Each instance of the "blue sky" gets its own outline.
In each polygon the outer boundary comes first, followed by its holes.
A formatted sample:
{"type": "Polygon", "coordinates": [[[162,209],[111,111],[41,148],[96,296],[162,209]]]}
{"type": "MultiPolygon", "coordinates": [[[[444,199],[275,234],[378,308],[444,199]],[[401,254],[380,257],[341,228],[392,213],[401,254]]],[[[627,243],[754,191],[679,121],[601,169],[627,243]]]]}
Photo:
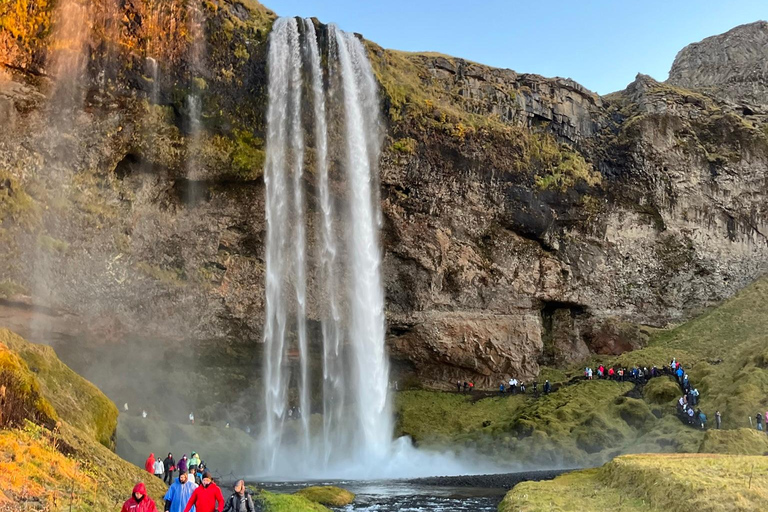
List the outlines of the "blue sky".
{"type": "Polygon", "coordinates": [[[516,71],[572,78],[593,91],[603,94],[622,89],[640,72],[665,80],[676,53],[687,44],[724,32],[737,25],[768,18],[768,0],[526,0],[358,0],[260,0],[281,16],[315,16],[325,23],[335,22],[344,30],[357,32],[385,47],[409,51],[436,51],[499,67],[510,68],[516,71]]]}

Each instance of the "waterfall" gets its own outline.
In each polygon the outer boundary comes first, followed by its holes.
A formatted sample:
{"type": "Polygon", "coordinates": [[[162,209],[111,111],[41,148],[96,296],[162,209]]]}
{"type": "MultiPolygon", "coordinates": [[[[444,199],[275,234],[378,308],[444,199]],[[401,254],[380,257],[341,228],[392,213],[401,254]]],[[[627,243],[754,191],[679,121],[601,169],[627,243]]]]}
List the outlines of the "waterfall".
{"type": "Polygon", "coordinates": [[[327,475],[330,467],[370,467],[386,457],[392,445],[392,424],[388,392],[388,364],[384,345],[385,325],[378,227],[380,222],[376,175],[382,135],[376,82],[363,45],[355,36],[328,26],[328,81],[324,77],[316,31],[312,21],[281,17],[275,23],[270,37],[268,61],[269,99],[267,114],[267,153],[265,167],[267,236],[264,377],[263,471],[272,475],[327,475]],[[317,344],[322,343],[322,406],[310,404],[310,342],[307,329],[307,274],[319,277],[313,291],[321,334],[317,344]],[[316,208],[307,208],[304,188],[312,186],[305,178],[306,139],[311,141],[316,191],[316,208]],[[306,224],[317,226],[315,258],[307,259],[306,224]],[[331,138],[326,98],[341,115],[334,121],[339,137],[331,138]],[[309,420],[311,413],[322,410],[322,426],[309,420]],[[332,194],[332,175],[345,189],[332,194]],[[302,98],[305,80],[310,97],[302,98]],[[302,106],[311,106],[310,115],[302,112],[302,106]],[[296,419],[297,406],[302,413],[296,419]]]}
{"type": "Polygon", "coordinates": [[[201,75],[205,75],[204,55],[205,51],[205,32],[203,27],[204,19],[199,0],[192,0],[187,3],[188,15],[188,28],[191,41],[188,55],[190,71],[194,80],[190,87],[194,92],[187,94],[188,136],[186,163],[186,174],[189,181],[188,200],[193,204],[198,198],[199,192],[194,183],[201,178],[201,171],[197,163],[197,154],[199,150],[202,125],[202,100],[197,89],[201,75]]]}
{"type": "Polygon", "coordinates": [[[51,50],[51,75],[55,78],[52,102],[54,106],[63,111],[76,109],[81,107],[84,99],[84,80],[88,58],[88,54],[86,46],[89,35],[89,25],[91,21],[91,16],[87,5],[78,0],[63,0],[56,8],[52,33],[53,44],[51,50]]]}

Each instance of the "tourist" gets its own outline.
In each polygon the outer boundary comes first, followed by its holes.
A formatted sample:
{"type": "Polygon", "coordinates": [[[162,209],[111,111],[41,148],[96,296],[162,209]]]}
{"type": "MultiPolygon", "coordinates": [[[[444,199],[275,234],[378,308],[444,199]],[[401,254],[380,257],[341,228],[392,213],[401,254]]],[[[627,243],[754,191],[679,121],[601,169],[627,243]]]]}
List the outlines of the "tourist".
{"type": "Polygon", "coordinates": [[[696,412],[696,417],[698,421],[700,428],[704,429],[705,428],[706,420],[707,420],[706,415],[700,410],[702,409],[698,409],[696,412]]]}
{"type": "Polygon", "coordinates": [[[234,487],[234,492],[227,501],[223,512],[257,512],[253,501],[251,497],[246,491],[245,485],[243,480],[239,480],[234,487]]]}
{"type": "Polygon", "coordinates": [[[535,380],[534,379],[533,386],[533,392],[535,396],[538,396],[538,382],[535,380]]]}
{"type": "Polygon", "coordinates": [[[463,383],[463,391],[466,392],[468,391],[468,383],[469,382],[465,381],[463,383]]]}
{"type": "Polygon", "coordinates": [[[694,417],[695,413],[692,407],[689,407],[687,410],[688,422],[689,425],[693,425],[694,423],[694,417]]]}
{"type": "Polygon", "coordinates": [[[146,459],[144,468],[148,473],[153,474],[154,472],[155,464],[155,460],[154,453],[151,453],[147,459],[146,459]]]}
{"type": "Polygon", "coordinates": [[[456,386],[457,384],[457,392],[461,393],[461,381],[457,381],[456,386]]]}
{"type": "Polygon", "coordinates": [[[155,476],[162,480],[165,472],[163,460],[158,457],[155,461],[154,466],[154,472],[155,476]]]}
{"type": "Polygon", "coordinates": [[[185,453],[179,461],[178,460],[178,465],[179,473],[187,473],[188,471],[188,460],[186,455],[185,453]]]}
{"type": "Polygon", "coordinates": [[[474,387],[474,384],[471,380],[469,383],[469,392],[471,393],[474,387]]]}
{"type": "Polygon", "coordinates": [[[196,512],[221,512],[225,502],[220,489],[213,481],[210,472],[206,471],[203,475],[202,481],[202,485],[196,488],[192,494],[183,512],[189,512],[194,505],[196,512]]]}
{"type": "Polygon", "coordinates": [[[605,377],[605,369],[604,365],[601,364],[598,368],[598,378],[602,379],[603,378],[605,377]]]}
{"type": "Polygon", "coordinates": [[[191,456],[189,460],[189,470],[194,473],[197,468],[200,464],[200,459],[199,455],[195,452],[192,452],[191,456]]]}
{"type": "Polygon", "coordinates": [[[756,417],[757,427],[756,425],[757,430],[762,431],[763,431],[762,419],[762,415],[761,413],[757,413],[756,417]]]}
{"type": "Polygon", "coordinates": [[[614,378],[615,372],[614,368],[612,367],[608,369],[608,378],[612,380],[614,378]]]}
{"type": "Polygon", "coordinates": [[[194,425],[195,421],[194,413],[190,412],[189,417],[188,416],[190,424],[194,425]]]}
{"type": "Polygon", "coordinates": [[[544,394],[549,394],[551,390],[551,385],[548,379],[545,382],[543,392],[544,390],[544,394]]]}
{"type": "Polygon", "coordinates": [[[504,394],[505,392],[505,388],[504,383],[501,383],[499,386],[499,390],[500,394],[504,394]]]}
{"type": "Polygon", "coordinates": [[[521,381],[520,384],[520,392],[521,394],[525,394],[526,390],[526,386],[525,386],[524,382],[521,381]]]}
{"type": "Polygon", "coordinates": [[[171,485],[173,481],[173,473],[176,468],[176,463],[172,453],[169,452],[167,457],[163,460],[164,468],[164,479],[163,479],[166,484],[171,485]]]}
{"type": "Polygon", "coordinates": [[[716,427],[717,429],[721,429],[721,423],[722,419],[720,411],[718,410],[716,413],[716,427]]]}
{"type": "Polygon", "coordinates": [[[179,477],[175,480],[168,490],[164,497],[166,512],[183,512],[192,494],[198,485],[189,479],[188,473],[180,473],[179,477]]]}
{"type": "Polygon", "coordinates": [[[121,512],[157,512],[156,506],[153,500],[148,496],[147,496],[145,484],[141,482],[138,482],[133,489],[131,497],[123,504],[121,512]]]}

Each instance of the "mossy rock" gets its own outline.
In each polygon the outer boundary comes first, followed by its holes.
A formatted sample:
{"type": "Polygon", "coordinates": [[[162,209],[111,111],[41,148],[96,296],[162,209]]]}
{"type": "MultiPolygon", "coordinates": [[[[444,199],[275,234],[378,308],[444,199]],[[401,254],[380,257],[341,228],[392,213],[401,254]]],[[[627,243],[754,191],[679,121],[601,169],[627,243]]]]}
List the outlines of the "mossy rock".
{"type": "Polygon", "coordinates": [[[0,337],[0,428],[7,428],[21,425],[26,421],[51,427],[55,424],[57,417],[56,413],[50,403],[43,397],[37,380],[25,362],[5,345],[0,337]]]}
{"type": "Polygon", "coordinates": [[[338,507],[345,506],[352,503],[355,499],[355,495],[349,491],[345,489],[333,486],[311,486],[296,492],[295,494],[303,497],[313,502],[333,507],[338,507]]]}
{"type": "Polygon", "coordinates": [[[321,504],[312,501],[302,496],[294,494],[279,494],[262,491],[260,497],[264,505],[265,512],[330,512],[330,509],[321,504]]]}
{"type": "Polygon", "coordinates": [[[117,408],[99,389],[60,361],[51,347],[30,343],[9,330],[0,329],[0,343],[4,344],[17,354],[35,374],[41,395],[54,407],[45,416],[58,417],[84,432],[89,434],[97,441],[110,449],[114,447],[114,436],[117,425],[117,408]]]}
{"type": "Polygon", "coordinates": [[[768,451],[768,436],[763,432],[751,429],[743,428],[742,429],[724,430],[707,430],[699,448],[699,453],[715,453],[739,455],[765,455],[768,451]]]}
{"type": "Polygon", "coordinates": [[[645,387],[643,393],[645,399],[654,404],[667,404],[679,398],[682,394],[680,388],[677,383],[670,378],[657,378],[651,380],[645,387]]]}

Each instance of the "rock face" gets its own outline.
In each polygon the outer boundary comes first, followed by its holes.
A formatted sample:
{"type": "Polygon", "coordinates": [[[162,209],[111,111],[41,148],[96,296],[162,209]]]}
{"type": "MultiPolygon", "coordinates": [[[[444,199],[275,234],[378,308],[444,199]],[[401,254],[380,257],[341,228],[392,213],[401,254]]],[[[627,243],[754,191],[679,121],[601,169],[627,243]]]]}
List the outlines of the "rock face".
{"type": "MultiPolygon", "coordinates": [[[[465,379],[493,388],[511,376],[527,380],[537,376],[540,364],[570,365],[596,353],[616,354],[642,346],[645,337],[637,325],[663,326],[681,321],[737,292],[768,269],[767,221],[768,142],[765,118],[756,108],[747,113],[726,94],[661,83],[641,75],[624,91],[600,98],[574,82],[500,70],[446,56],[388,51],[367,42],[389,131],[380,163],[383,265],[388,321],[388,342],[399,380],[445,388],[465,379]]],[[[205,3],[206,69],[190,67],[186,38],[168,40],[154,24],[143,24],[147,2],[135,0],[117,20],[119,46],[106,43],[98,30],[90,36],[88,68],[81,79],[82,103],[66,108],[51,99],[56,80],[45,76],[46,45],[33,38],[5,53],[5,75],[0,81],[0,109],[11,121],[0,129],[0,320],[35,339],[54,339],[63,358],[119,401],[158,396],[181,415],[196,400],[210,404],[199,415],[249,414],[257,394],[264,305],[264,187],[262,179],[267,34],[275,15],[257,4],[217,0],[205,3]],[[191,370],[204,382],[197,397],[176,397],[150,386],[149,374],[183,379],[191,370]],[[201,133],[190,130],[191,95],[202,98],[201,133]],[[221,390],[246,391],[242,400],[221,390]],[[127,387],[116,375],[133,380],[127,387]]],[[[684,50],[673,76],[704,76],[684,50]]],[[[317,319],[323,297],[314,290],[310,276],[309,314],[317,319]]],[[[729,73],[729,83],[752,83],[751,67],[729,73]]],[[[740,37],[727,43],[732,53],[758,39],[740,37]]],[[[312,344],[320,343],[318,322],[309,322],[312,344]]],[[[342,194],[345,186],[334,177],[333,194],[342,194]]],[[[317,211],[315,194],[309,194],[308,211],[317,211]]],[[[183,2],[169,1],[177,9],[183,22],[183,2]]],[[[325,45],[325,28],[317,23],[320,42],[325,45]]]]}
{"type": "Polygon", "coordinates": [[[712,90],[722,97],[748,106],[768,106],[768,21],[759,21],[754,23],[739,26],[723,34],[710,37],[686,47],[677,54],[669,75],[669,83],[686,88],[700,88],[712,90]]]}

